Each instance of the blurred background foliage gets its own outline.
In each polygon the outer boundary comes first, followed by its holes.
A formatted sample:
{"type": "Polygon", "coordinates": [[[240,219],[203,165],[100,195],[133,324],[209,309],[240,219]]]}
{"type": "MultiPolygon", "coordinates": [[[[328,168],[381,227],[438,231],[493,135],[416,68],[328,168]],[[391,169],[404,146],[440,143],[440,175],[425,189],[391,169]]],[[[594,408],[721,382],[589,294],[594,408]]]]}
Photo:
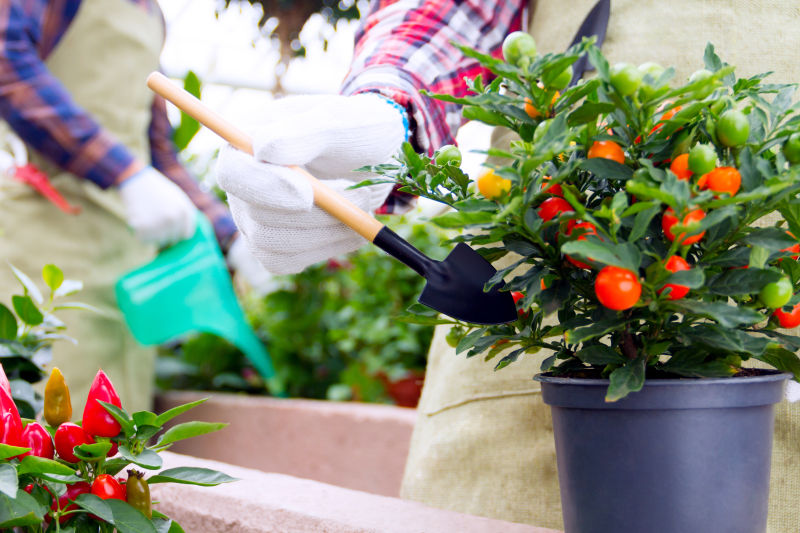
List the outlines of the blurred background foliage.
{"type": "MultiPolygon", "coordinates": [[[[400,397],[406,394],[418,396],[433,328],[400,320],[407,307],[415,302],[424,285],[424,278],[373,246],[368,245],[347,256],[314,265],[297,274],[275,277],[276,289],[262,298],[249,294],[242,299],[245,311],[256,332],[265,342],[280,380],[290,397],[394,403],[410,405],[416,402],[400,397]]],[[[195,389],[269,393],[264,383],[242,354],[223,339],[204,334],[162,349],[157,366],[158,384],[161,389],[195,389]]],[[[403,217],[382,217],[382,221],[431,257],[443,259],[448,251],[441,245],[443,234],[429,225],[414,223],[403,217]]]]}
{"type": "MultiPolygon", "coordinates": [[[[305,55],[305,50],[299,39],[299,34],[309,17],[316,14],[321,15],[327,23],[335,26],[338,21],[359,19],[361,14],[358,3],[354,0],[224,0],[224,9],[244,3],[261,6],[263,15],[258,22],[259,27],[266,30],[268,36],[277,39],[281,46],[281,52],[285,62],[291,58],[305,55]]],[[[327,49],[327,40],[322,35],[323,45],[327,49]]]]}

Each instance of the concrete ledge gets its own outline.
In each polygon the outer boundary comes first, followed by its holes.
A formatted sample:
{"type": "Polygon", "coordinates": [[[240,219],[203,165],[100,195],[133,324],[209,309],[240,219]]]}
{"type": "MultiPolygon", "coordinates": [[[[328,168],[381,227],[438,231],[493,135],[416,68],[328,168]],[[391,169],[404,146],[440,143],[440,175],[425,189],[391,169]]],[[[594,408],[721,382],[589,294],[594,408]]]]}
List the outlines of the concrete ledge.
{"type": "MultiPolygon", "coordinates": [[[[271,474],[218,462],[163,452],[164,468],[187,466],[210,468],[222,471],[240,480],[215,487],[168,484],[152,485],[153,498],[161,502],[155,507],[179,522],[187,532],[200,533],[234,532],[239,533],[540,533],[558,533],[553,530],[473,516],[427,507],[418,503],[341,488],[314,481],[278,474],[271,474]]],[[[233,458],[237,453],[235,447],[229,447],[229,453],[233,458]]]]}
{"type": "Polygon", "coordinates": [[[177,405],[209,397],[207,402],[176,418],[175,422],[194,420],[231,423],[228,427],[219,432],[177,443],[172,449],[176,452],[270,472],[286,474],[386,496],[398,496],[412,431],[416,418],[416,410],[386,405],[277,398],[190,391],[165,393],[156,399],[156,412],[162,412],[177,405]]]}

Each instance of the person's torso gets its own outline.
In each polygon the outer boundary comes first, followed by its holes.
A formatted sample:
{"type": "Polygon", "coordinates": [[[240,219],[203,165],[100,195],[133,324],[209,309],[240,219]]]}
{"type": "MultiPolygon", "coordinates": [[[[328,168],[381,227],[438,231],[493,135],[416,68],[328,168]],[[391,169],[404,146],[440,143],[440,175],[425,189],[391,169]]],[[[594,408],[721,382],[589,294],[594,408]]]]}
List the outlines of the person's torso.
{"type": "Polygon", "coordinates": [[[155,3],[127,0],[83,0],[69,26],[44,62],[49,70],[61,83],[75,102],[90,114],[105,129],[111,133],[141,160],[149,162],[149,149],[148,134],[153,96],[144,83],[147,75],[158,68],[158,61],[164,38],[163,18],[155,3]]]}

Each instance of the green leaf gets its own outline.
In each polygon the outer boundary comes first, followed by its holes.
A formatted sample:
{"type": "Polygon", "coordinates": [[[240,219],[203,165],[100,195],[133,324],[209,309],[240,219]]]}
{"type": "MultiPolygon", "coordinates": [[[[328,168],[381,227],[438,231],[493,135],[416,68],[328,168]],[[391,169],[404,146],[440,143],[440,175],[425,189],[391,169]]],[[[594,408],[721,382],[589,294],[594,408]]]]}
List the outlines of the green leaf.
{"type": "MultiPolygon", "coordinates": [[[[173,130],[173,141],[179,151],[185,149],[189,143],[199,130],[200,126],[197,120],[182,110],[179,126],[173,130]]],[[[190,70],[184,79],[184,89],[199,98],[201,87],[200,81],[196,74],[190,70]]]]}
{"type": "Polygon", "coordinates": [[[44,317],[30,296],[12,295],[12,303],[17,315],[25,324],[33,326],[43,323],[44,317]]]}
{"type": "Polygon", "coordinates": [[[614,402],[628,395],[629,393],[639,391],[644,386],[646,361],[646,357],[638,357],[637,359],[628,361],[625,365],[614,370],[610,375],[610,384],[605,399],[606,402],[614,402]]]}
{"type": "Polygon", "coordinates": [[[430,221],[442,228],[449,229],[488,224],[494,219],[495,213],[491,212],[480,211],[476,212],[451,212],[432,218],[430,221]]]}
{"type": "Polygon", "coordinates": [[[13,499],[4,494],[0,493],[0,528],[7,528],[39,525],[43,520],[46,508],[37,502],[37,500],[27,493],[20,489],[13,499]]]}
{"type": "Polygon", "coordinates": [[[576,355],[582,362],[592,365],[599,365],[604,366],[610,364],[623,364],[628,360],[617,351],[610,347],[605,345],[590,345],[578,351],[576,355]]]}
{"type": "Polygon", "coordinates": [[[213,423],[198,421],[192,421],[176,425],[167,430],[157,441],[157,446],[162,446],[193,437],[206,434],[220,430],[227,426],[227,423],[213,423]]]}
{"type": "Polygon", "coordinates": [[[158,422],[158,418],[156,414],[148,411],[139,411],[132,414],[131,417],[136,426],[162,426],[158,422]]]}
{"type": "Polygon", "coordinates": [[[43,298],[41,292],[34,282],[24,273],[12,265],[9,265],[18,281],[20,282],[24,289],[26,295],[30,295],[35,302],[39,304],[43,303],[43,298]]]}
{"type": "Polygon", "coordinates": [[[105,457],[113,445],[109,442],[96,442],[98,443],[86,444],[82,444],[74,447],[73,451],[76,457],[84,461],[91,462],[99,461],[101,459],[105,457]]]}
{"type": "MultiPolygon", "coordinates": [[[[158,415],[153,425],[162,426],[167,422],[177,416],[195,407],[200,405],[208,400],[208,397],[195,401],[177,406],[166,411],[158,415]]],[[[418,305],[427,311],[430,309],[419,304],[415,304],[409,307],[409,312],[414,312],[410,310],[414,305],[418,305]]]]}
{"type": "Polygon", "coordinates": [[[109,523],[114,524],[114,519],[112,511],[108,504],[104,500],[93,494],[87,493],[77,495],[74,501],[81,508],[109,523]]]}
{"type": "Polygon", "coordinates": [[[30,448],[14,446],[2,443],[0,443],[0,460],[4,460],[12,458],[17,456],[30,450],[30,448]]]}
{"type": "Polygon", "coordinates": [[[750,325],[755,324],[766,319],[766,317],[757,311],[747,308],[731,306],[720,302],[707,302],[688,300],[677,300],[666,305],[670,305],[685,313],[690,313],[706,317],[715,321],[725,328],[735,328],[741,325],[750,325]]]}
{"type": "Polygon", "coordinates": [[[608,113],[614,110],[615,108],[614,104],[603,102],[590,102],[588,101],[570,113],[568,117],[567,122],[570,127],[573,127],[592,122],[594,122],[599,115],[608,113]]]}
{"type": "Polygon", "coordinates": [[[161,468],[163,464],[162,458],[154,451],[147,448],[143,449],[141,453],[134,455],[127,445],[120,445],[118,449],[119,453],[122,458],[143,468],[154,470],[161,468]]]}
{"type": "Polygon", "coordinates": [[[758,357],[758,359],[769,364],[778,370],[791,373],[795,380],[800,380],[800,359],[796,353],[781,347],[770,348],[764,355],[758,357]]]}
{"type": "Polygon", "coordinates": [[[165,516],[157,516],[157,513],[154,509],[153,514],[153,519],[152,521],[158,533],[185,533],[179,524],[173,520],[165,516]]]}
{"type": "Polygon", "coordinates": [[[709,292],[720,295],[731,296],[757,293],[767,284],[779,280],[783,275],[779,272],[772,270],[749,268],[747,269],[736,269],[728,270],[719,276],[711,280],[707,286],[709,292]]]}
{"type": "Polygon", "coordinates": [[[768,249],[758,246],[752,246],[750,249],[749,261],[748,262],[748,267],[752,269],[763,269],[767,262],[770,254],[768,249]]]}
{"type": "Polygon", "coordinates": [[[736,371],[733,367],[722,359],[713,359],[705,361],[709,354],[705,351],[693,349],[686,349],[674,355],[663,365],[663,369],[667,371],[681,376],[690,377],[727,377],[733,375],[736,371]]]}
{"type": "Polygon", "coordinates": [[[75,467],[67,466],[57,461],[43,457],[31,456],[25,456],[18,467],[18,471],[19,475],[27,474],[38,475],[47,473],[68,476],[75,474],[75,467]]]}
{"type": "Polygon", "coordinates": [[[785,230],[773,227],[771,228],[759,228],[750,233],[741,240],[743,243],[764,248],[773,252],[782,250],[796,244],[796,240],[791,237],[785,230]]]}
{"type": "Polygon", "coordinates": [[[122,500],[110,499],[105,501],[105,504],[109,507],[113,515],[113,522],[116,528],[119,533],[158,533],[152,522],[140,511],[122,500]]]}
{"type": "Polygon", "coordinates": [[[52,264],[48,264],[43,267],[42,275],[43,279],[49,288],[54,292],[60,287],[64,280],[63,272],[56,266],[52,264]]]}
{"type": "Polygon", "coordinates": [[[6,463],[0,465],[0,492],[12,498],[14,498],[18,490],[18,478],[16,469],[10,464],[6,463]]]}
{"type": "Polygon", "coordinates": [[[578,344],[585,341],[600,337],[625,324],[625,318],[615,318],[596,321],[587,326],[581,327],[575,329],[567,330],[564,334],[566,341],[570,344],[578,344]]]}
{"type": "Polygon", "coordinates": [[[237,479],[215,470],[203,468],[189,467],[179,467],[165,470],[147,479],[149,484],[174,482],[175,483],[188,484],[204,486],[214,486],[223,483],[237,481],[237,479]]]}
{"type": "Polygon", "coordinates": [[[584,160],[580,163],[580,167],[591,172],[597,177],[612,180],[621,180],[623,181],[631,179],[634,170],[625,165],[609,159],[601,158],[593,158],[584,160]]]}
{"type": "MultiPolygon", "coordinates": [[[[628,238],[629,242],[635,242],[642,238],[646,233],[651,222],[654,217],[661,212],[660,204],[656,203],[653,207],[638,212],[634,220],[634,225],[628,238]]],[[[641,204],[651,204],[655,202],[641,202],[632,206],[629,210],[641,204]]],[[[626,216],[624,212],[622,216],[626,216]]]]}
{"type": "Polygon", "coordinates": [[[72,280],[66,279],[56,291],[54,297],[61,297],[68,296],[79,292],[83,287],[83,282],[76,280],[72,280]]]}
{"type": "Polygon", "coordinates": [[[458,354],[463,352],[473,347],[477,340],[485,334],[488,330],[488,328],[478,328],[464,336],[459,342],[456,348],[456,353],[458,354]]]}
{"type": "Polygon", "coordinates": [[[584,240],[576,240],[565,243],[561,248],[562,253],[572,256],[576,256],[580,259],[597,262],[606,265],[612,265],[630,270],[634,272],[638,271],[640,260],[640,256],[637,252],[624,245],[618,245],[600,240],[592,237],[588,237],[584,240]]]}
{"type": "Polygon", "coordinates": [[[0,339],[12,340],[16,339],[18,326],[15,315],[4,305],[0,302],[0,339]]]}
{"type": "Polygon", "coordinates": [[[733,329],[726,329],[714,324],[707,323],[696,325],[682,332],[692,347],[705,346],[709,352],[725,352],[744,353],[754,356],[762,355],[772,341],[767,337],[751,335],[744,331],[733,329]]]}
{"type": "Polygon", "coordinates": [[[702,269],[695,268],[683,271],[678,271],[672,274],[665,280],[665,284],[669,284],[682,285],[691,288],[701,288],[705,283],[705,275],[702,269]]]}
{"type": "Polygon", "coordinates": [[[134,421],[133,421],[128,413],[123,409],[112,404],[98,400],[98,401],[115,420],[120,424],[123,431],[128,438],[134,435],[135,431],[134,421]]]}

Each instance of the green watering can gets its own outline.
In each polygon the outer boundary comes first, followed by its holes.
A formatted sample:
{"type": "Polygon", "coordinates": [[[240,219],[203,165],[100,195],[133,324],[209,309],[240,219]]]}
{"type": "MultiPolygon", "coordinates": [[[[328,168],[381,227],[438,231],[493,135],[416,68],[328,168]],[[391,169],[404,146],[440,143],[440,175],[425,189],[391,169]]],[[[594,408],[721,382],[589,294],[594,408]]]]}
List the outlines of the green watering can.
{"type": "Polygon", "coordinates": [[[228,270],[209,220],[198,211],[197,228],[193,236],[161,251],[153,261],[126,274],[118,280],[115,289],[118,304],[134,337],[144,345],[162,344],[193,332],[208,332],[227,339],[245,354],[276,395],[284,395],[277,381],[269,355],[263,344],[246,321],[233,288],[228,270]]]}

